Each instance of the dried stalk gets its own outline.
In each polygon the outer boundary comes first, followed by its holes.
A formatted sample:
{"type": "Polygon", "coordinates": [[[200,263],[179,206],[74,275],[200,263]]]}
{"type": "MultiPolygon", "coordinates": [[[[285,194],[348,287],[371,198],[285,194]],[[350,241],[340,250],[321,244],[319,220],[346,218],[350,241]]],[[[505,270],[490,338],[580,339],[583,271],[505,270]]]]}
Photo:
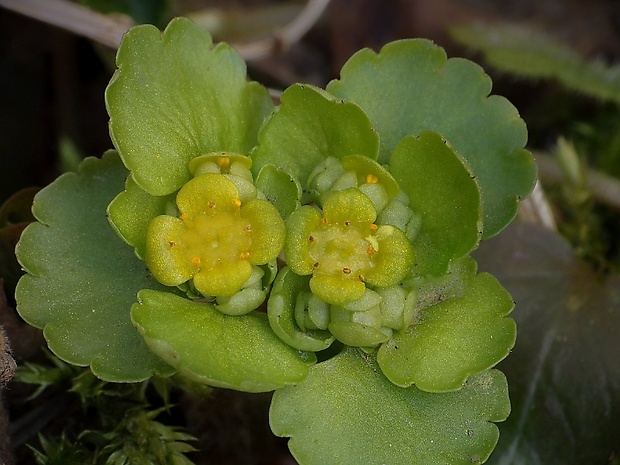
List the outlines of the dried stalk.
{"type": "MultiPolygon", "coordinates": [[[[118,48],[123,35],[133,24],[128,17],[121,15],[104,15],[66,0],[0,0],[0,6],[24,15],[61,28],[114,49],[118,48]]],[[[275,32],[272,37],[252,42],[233,45],[245,60],[256,60],[264,58],[279,50],[286,49],[297,42],[314,26],[325,10],[331,0],[309,0],[304,8],[296,18],[280,30],[275,32]]]]}

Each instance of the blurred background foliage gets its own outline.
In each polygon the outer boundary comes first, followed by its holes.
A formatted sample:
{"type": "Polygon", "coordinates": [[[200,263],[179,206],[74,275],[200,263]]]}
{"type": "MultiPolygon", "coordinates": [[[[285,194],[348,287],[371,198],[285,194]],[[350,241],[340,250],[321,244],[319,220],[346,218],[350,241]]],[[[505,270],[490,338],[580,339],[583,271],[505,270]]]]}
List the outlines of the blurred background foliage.
{"type": "Polygon", "coordinates": [[[44,345],[40,332],[20,322],[14,311],[13,291],[20,272],[12,251],[23,227],[32,219],[29,209],[33,194],[63,172],[75,168],[84,156],[98,156],[111,147],[103,94],[114,68],[114,53],[122,32],[132,24],[149,23],[162,27],[175,15],[189,16],[221,40],[232,42],[248,61],[249,75],[273,89],[273,95],[297,81],[323,86],[332,79],[349,56],[364,46],[377,50],[388,41],[406,37],[428,37],[447,49],[448,56],[462,56],[480,63],[495,82],[493,92],[507,97],[519,110],[529,129],[529,147],[539,163],[540,183],[532,198],[524,204],[517,223],[477,251],[480,268],[494,273],[518,302],[513,315],[519,326],[519,339],[512,355],[500,365],[509,379],[514,412],[502,426],[500,443],[489,464],[620,464],[620,205],[620,4],[615,0],[439,0],[431,2],[420,0],[153,0],[0,0],[0,248],[0,275],[7,298],[0,298],[0,322],[8,333],[20,369],[4,395],[10,411],[12,446],[17,463],[78,463],[104,463],[114,452],[102,445],[127,436],[132,428],[144,437],[167,436],[167,442],[139,446],[165,453],[185,452],[194,463],[241,464],[293,464],[283,440],[273,437],[266,426],[269,397],[214,390],[207,395],[179,380],[164,385],[159,380],[137,388],[100,385],[80,369],[68,368],[40,349],[44,345]],[[110,411],[110,399],[120,398],[127,409],[110,411]]]}

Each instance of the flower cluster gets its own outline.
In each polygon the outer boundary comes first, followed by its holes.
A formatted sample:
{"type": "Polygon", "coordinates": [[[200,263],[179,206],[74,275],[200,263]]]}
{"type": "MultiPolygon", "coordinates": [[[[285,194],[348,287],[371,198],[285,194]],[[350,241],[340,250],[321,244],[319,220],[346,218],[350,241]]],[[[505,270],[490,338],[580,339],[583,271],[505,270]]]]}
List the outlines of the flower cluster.
{"type": "MultiPolygon", "coordinates": [[[[251,170],[252,160],[245,156],[223,151],[193,158],[188,167],[193,176],[176,194],[174,214],[159,215],[151,219],[146,229],[145,261],[154,278],[166,286],[177,286],[196,299],[214,301],[218,310],[229,315],[242,315],[257,309],[266,298],[272,279],[265,280],[264,265],[277,270],[276,258],[283,253],[281,266],[300,276],[311,276],[305,295],[312,301],[312,313],[300,319],[300,326],[306,330],[326,330],[343,343],[356,346],[373,346],[386,341],[394,330],[404,330],[413,315],[394,323],[386,320],[404,312],[404,301],[399,305],[383,303],[383,294],[409,294],[401,282],[411,274],[414,261],[413,247],[405,231],[414,213],[406,206],[406,194],[401,194],[397,183],[387,170],[373,160],[360,156],[346,156],[342,161],[329,157],[314,170],[309,182],[313,193],[309,202],[291,212],[285,223],[277,210],[254,185],[251,170]]],[[[308,307],[301,299],[297,313],[308,307]]],[[[413,308],[414,299],[409,298],[408,309],[413,308]]]]}
{"type": "Polygon", "coordinates": [[[192,164],[194,177],[181,188],[176,196],[176,204],[179,216],[159,215],[150,221],[146,234],[146,262],[154,277],[163,284],[170,286],[189,285],[202,296],[220,299],[217,308],[225,313],[238,315],[254,310],[263,302],[265,295],[260,282],[265,272],[259,267],[274,262],[282,249],[285,236],[285,225],[276,209],[266,200],[257,198],[248,168],[252,162],[245,156],[222,154],[197,157],[192,164]]]}

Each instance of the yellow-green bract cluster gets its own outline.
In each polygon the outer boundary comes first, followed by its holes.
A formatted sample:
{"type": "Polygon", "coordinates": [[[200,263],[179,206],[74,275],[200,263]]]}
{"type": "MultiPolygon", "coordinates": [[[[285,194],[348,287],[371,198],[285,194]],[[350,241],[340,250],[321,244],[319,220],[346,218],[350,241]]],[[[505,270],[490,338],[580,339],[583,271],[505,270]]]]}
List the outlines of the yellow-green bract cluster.
{"type": "MultiPolygon", "coordinates": [[[[343,343],[356,346],[373,346],[386,341],[394,330],[403,329],[411,323],[415,299],[412,293],[398,284],[410,274],[414,261],[414,253],[410,240],[415,234],[415,217],[407,205],[407,199],[390,173],[375,161],[363,156],[348,156],[340,160],[329,157],[311,173],[307,203],[293,211],[285,221],[274,206],[254,187],[251,171],[251,159],[239,154],[220,152],[197,157],[191,161],[189,169],[193,176],[176,194],[176,209],[171,214],[159,215],[151,220],[146,231],[145,261],[154,277],[166,286],[181,286],[192,298],[213,301],[217,309],[228,315],[243,315],[258,308],[267,296],[277,268],[283,269],[283,276],[290,272],[309,279],[306,289],[297,295],[293,304],[277,299],[269,306],[271,313],[293,312],[298,326],[304,330],[328,331],[343,343]]],[[[287,332],[279,319],[271,317],[271,321],[278,335],[287,332]]],[[[309,350],[308,346],[288,340],[290,344],[301,350],[309,350]]],[[[280,278],[278,290],[287,283],[280,278]]]]}

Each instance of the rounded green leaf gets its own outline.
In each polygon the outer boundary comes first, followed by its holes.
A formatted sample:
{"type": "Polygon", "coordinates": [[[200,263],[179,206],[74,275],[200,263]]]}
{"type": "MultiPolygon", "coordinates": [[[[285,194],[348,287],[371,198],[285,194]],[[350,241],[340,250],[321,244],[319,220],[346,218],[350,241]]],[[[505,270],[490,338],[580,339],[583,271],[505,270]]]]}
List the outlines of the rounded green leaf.
{"type": "Polygon", "coordinates": [[[273,107],[266,89],[256,83],[247,81],[245,64],[239,55],[228,45],[222,44],[213,47],[211,38],[207,32],[187,19],[178,18],[171,21],[163,33],[151,25],[138,25],[125,34],[117,55],[118,68],[106,91],[106,104],[110,118],[110,132],[114,144],[138,185],[152,195],[167,195],[177,190],[192,177],[187,164],[195,157],[215,151],[229,151],[247,155],[256,144],[258,129],[273,107]]]}
{"type": "Polygon", "coordinates": [[[83,366],[90,365],[94,374],[109,382],[137,382],[156,374],[166,376],[174,371],[151,352],[131,324],[129,312],[139,290],[147,288],[164,289],[149,274],[145,265],[115,233],[106,219],[106,206],[123,187],[127,172],[116,155],[109,153],[102,159],[86,159],[80,166],[79,172],[66,174],[44,189],[35,198],[32,211],[39,222],[31,224],[24,232],[16,250],[19,261],[27,273],[21,278],[16,291],[17,307],[21,317],[34,326],[42,328],[50,349],[60,358],[70,363],[83,366]]]}
{"type": "Polygon", "coordinates": [[[377,359],[384,374],[396,385],[405,387],[414,384],[421,390],[432,392],[440,392],[460,389],[468,378],[492,367],[507,356],[516,342],[516,326],[514,320],[506,317],[515,304],[506,290],[490,274],[482,273],[469,281],[464,295],[421,309],[412,325],[404,333],[398,333],[378,350],[377,359]]]}
{"type": "Polygon", "coordinates": [[[463,161],[438,134],[431,132],[424,132],[418,137],[405,137],[396,147],[391,159],[391,169],[394,176],[410,199],[409,207],[421,218],[421,228],[413,243],[416,257],[415,273],[421,275],[429,274],[438,275],[443,274],[452,260],[468,255],[478,244],[482,229],[480,192],[474,176],[463,161]]]}
{"type": "Polygon", "coordinates": [[[428,40],[414,39],[393,42],[385,46],[378,54],[368,49],[360,50],[343,67],[340,79],[329,83],[327,90],[336,96],[358,104],[368,115],[381,140],[379,163],[386,163],[402,138],[408,135],[416,136],[425,131],[438,131],[468,162],[480,183],[484,207],[484,236],[489,237],[497,233],[511,221],[517,210],[517,201],[529,194],[535,183],[536,169],[532,156],[523,148],[527,140],[526,128],[517,111],[505,98],[489,94],[492,82],[479,66],[467,60],[458,58],[446,59],[445,51],[428,40]]]}
{"type": "Polygon", "coordinates": [[[280,388],[286,385],[303,381],[308,373],[308,366],[314,361],[313,357],[298,351],[282,342],[270,328],[266,315],[255,312],[240,316],[223,315],[210,304],[191,301],[168,293],[146,290],[139,293],[139,301],[131,308],[131,319],[151,350],[183,374],[197,381],[214,386],[250,392],[264,392],[280,388]]]}
{"type": "Polygon", "coordinates": [[[281,97],[282,104],[266,123],[259,134],[259,145],[253,153],[253,171],[256,175],[264,165],[273,164],[296,178],[304,185],[313,169],[329,156],[341,158],[347,155],[363,155],[376,159],[378,148],[378,138],[364,112],[354,104],[337,99],[318,88],[308,85],[295,84],[284,91],[281,97]]]}
{"type": "Polygon", "coordinates": [[[125,189],[112,200],[107,209],[107,213],[111,224],[122,239],[134,248],[137,256],[143,260],[145,256],[147,231],[150,220],[158,216],[166,214],[169,210],[176,211],[175,195],[161,196],[152,196],[137,185],[130,175],[126,181],[125,189]]]}
{"type": "Polygon", "coordinates": [[[399,388],[384,377],[372,357],[354,349],[347,349],[338,355],[311,368],[310,374],[305,382],[278,390],[274,394],[270,411],[270,426],[277,436],[290,437],[289,448],[299,464],[310,465],[336,464],[341,465],[436,465],[440,464],[461,465],[485,462],[498,440],[498,430],[492,421],[504,421],[510,410],[506,380],[500,371],[490,370],[470,379],[461,390],[447,393],[428,393],[415,388],[399,388]]]}

